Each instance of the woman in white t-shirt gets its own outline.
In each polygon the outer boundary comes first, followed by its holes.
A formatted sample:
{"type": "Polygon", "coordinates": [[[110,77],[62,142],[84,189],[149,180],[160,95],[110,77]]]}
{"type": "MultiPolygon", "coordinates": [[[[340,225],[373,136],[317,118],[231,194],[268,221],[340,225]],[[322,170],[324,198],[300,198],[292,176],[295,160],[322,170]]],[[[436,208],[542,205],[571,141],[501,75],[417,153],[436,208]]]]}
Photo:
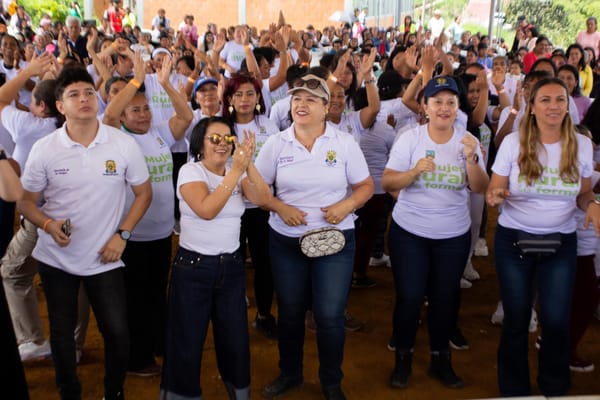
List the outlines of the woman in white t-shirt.
{"type": "MultiPolygon", "coordinates": [[[[158,81],[171,100],[175,113],[170,119],[157,123],[152,122],[152,111],[144,92],[139,90],[145,76],[143,61],[140,52],[134,56],[134,78],[111,99],[105,111],[103,122],[130,134],[142,150],[150,176],[153,196],[150,206],[133,231],[121,258],[126,266],[124,274],[127,299],[130,346],[128,374],[140,376],[160,375],[160,368],[156,363],[154,355],[163,353],[166,306],[165,295],[172,251],[171,233],[174,225],[173,161],[170,148],[175,142],[183,137],[186,129],[192,119],[192,112],[186,101],[170,82],[171,58],[165,56],[162,69],[157,75],[158,81]]],[[[128,190],[124,208],[129,209],[134,199],[133,191],[128,190]]]]}
{"type": "Polygon", "coordinates": [[[223,117],[215,116],[202,119],[194,128],[190,143],[190,155],[194,158],[180,169],[176,193],[180,200],[181,224],[180,246],[176,254],[171,277],[168,299],[165,360],[161,385],[161,397],[172,399],[179,398],[201,399],[200,377],[202,354],[209,324],[212,320],[219,373],[231,399],[248,399],[250,386],[249,343],[245,297],[245,272],[244,261],[239,251],[240,219],[245,209],[243,197],[260,206],[266,205],[272,194],[251,161],[256,147],[253,133],[246,132],[243,144],[239,145],[231,122],[223,117]]]}
{"type": "MultiPolygon", "coordinates": [[[[276,321],[271,312],[274,292],[268,241],[269,231],[268,224],[269,212],[245,200],[246,210],[242,217],[240,241],[240,247],[244,250],[247,242],[254,270],[254,291],[257,308],[257,313],[252,326],[269,339],[277,339],[276,321]]],[[[254,161],[269,137],[280,131],[273,122],[266,117],[263,99],[260,93],[260,82],[247,74],[234,74],[227,82],[223,95],[224,116],[232,121],[239,141],[243,143],[244,139],[244,132],[250,131],[255,133],[256,150],[252,157],[254,161]]]]}
{"type": "Polygon", "coordinates": [[[280,375],[264,389],[263,396],[270,398],[280,395],[301,384],[303,380],[302,359],[304,340],[304,316],[308,306],[312,306],[317,328],[316,332],[319,354],[319,379],[326,399],[345,399],[341,388],[342,372],[341,368],[345,340],[344,313],[351,282],[355,244],[354,237],[353,211],[363,205],[373,193],[373,185],[366,162],[358,144],[351,136],[334,128],[325,122],[330,95],[326,81],[312,74],[308,74],[292,83],[291,114],[294,121],[291,127],[269,138],[261,150],[256,161],[257,167],[267,183],[275,187],[277,195],[268,206],[271,211],[269,244],[279,313],[278,326],[280,375]],[[337,253],[318,257],[308,257],[301,249],[298,238],[314,229],[336,227],[345,239],[345,246],[337,253]]]}
{"type": "Polygon", "coordinates": [[[403,133],[394,145],[382,179],[382,187],[389,192],[400,192],[392,214],[393,221],[389,233],[389,248],[396,289],[396,303],[394,313],[394,327],[396,350],[396,364],[389,383],[396,388],[406,388],[411,371],[416,332],[424,296],[429,297],[428,318],[431,358],[429,375],[440,381],[446,386],[456,388],[462,387],[464,383],[455,373],[451,365],[449,342],[455,327],[461,278],[470,248],[469,188],[474,192],[484,192],[488,182],[478,140],[455,122],[459,111],[458,88],[452,77],[440,76],[430,80],[425,87],[425,111],[429,118],[428,123],[403,133]]]}
{"type": "Polygon", "coordinates": [[[576,135],[568,109],[569,97],[567,88],[561,80],[548,77],[537,82],[532,89],[519,132],[512,133],[505,138],[497,154],[493,167],[493,173],[486,197],[487,204],[493,207],[502,205],[497,227],[494,246],[496,267],[504,310],[504,317],[498,355],[498,381],[501,396],[527,396],[531,394],[528,359],[528,328],[535,285],[543,339],[539,353],[537,383],[542,394],[546,396],[561,396],[566,394],[570,387],[569,354],[569,317],[576,267],[577,245],[575,211],[577,207],[586,212],[584,225],[593,224],[597,235],[600,234],[600,205],[595,200],[590,179],[593,168],[591,141],[582,135],[576,135]],[[526,248],[526,239],[541,240],[548,250],[546,254],[526,248]]]}

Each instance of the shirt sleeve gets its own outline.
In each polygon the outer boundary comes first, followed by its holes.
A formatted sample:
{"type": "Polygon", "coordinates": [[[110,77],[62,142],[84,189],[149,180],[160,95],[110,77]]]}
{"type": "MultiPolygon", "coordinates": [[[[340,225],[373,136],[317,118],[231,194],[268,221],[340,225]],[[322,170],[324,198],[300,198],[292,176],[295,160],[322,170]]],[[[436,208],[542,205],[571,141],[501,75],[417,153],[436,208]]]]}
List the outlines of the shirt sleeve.
{"type": "Polygon", "coordinates": [[[501,176],[510,176],[512,162],[516,159],[512,156],[515,149],[519,152],[520,145],[518,142],[518,133],[511,133],[510,135],[506,136],[501,145],[498,151],[496,156],[495,161],[492,167],[493,172],[501,176]]]}
{"type": "Polygon", "coordinates": [[[358,143],[352,138],[348,138],[346,171],[348,182],[352,185],[360,183],[369,177],[369,173],[368,166],[358,143]]]}
{"type": "Polygon", "coordinates": [[[26,126],[27,119],[30,115],[30,113],[23,111],[19,110],[12,105],[8,105],[3,108],[1,115],[2,125],[6,128],[14,142],[18,142],[19,134],[22,132],[24,132],[20,127],[26,126]]]}
{"type": "Polygon", "coordinates": [[[146,182],[149,178],[149,172],[142,152],[138,144],[132,138],[126,138],[130,140],[127,149],[126,160],[128,160],[127,170],[125,174],[125,178],[127,183],[132,186],[136,186],[146,182]]]}
{"type": "Polygon", "coordinates": [[[255,165],[265,182],[269,185],[273,185],[275,181],[277,169],[277,156],[275,148],[279,148],[281,141],[280,135],[274,135],[269,137],[262,147],[255,161],[255,165]]]}
{"type": "Polygon", "coordinates": [[[416,134],[412,130],[399,136],[397,140],[392,147],[389,158],[386,168],[396,171],[402,172],[406,171],[410,168],[412,155],[410,150],[412,146],[411,145],[411,137],[416,134]]]}
{"type": "Polygon", "coordinates": [[[45,157],[50,153],[44,150],[43,144],[38,141],[33,146],[25,166],[21,181],[24,189],[30,192],[35,192],[33,193],[41,192],[45,189],[48,183],[48,179],[45,167],[45,157]]]}

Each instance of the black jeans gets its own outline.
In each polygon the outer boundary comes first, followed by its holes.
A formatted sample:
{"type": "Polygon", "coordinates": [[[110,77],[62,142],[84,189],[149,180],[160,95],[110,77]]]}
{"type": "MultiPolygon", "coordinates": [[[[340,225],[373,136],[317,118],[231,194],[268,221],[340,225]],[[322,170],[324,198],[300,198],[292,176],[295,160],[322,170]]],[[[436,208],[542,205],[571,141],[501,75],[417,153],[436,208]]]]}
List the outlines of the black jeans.
{"type": "Polygon", "coordinates": [[[254,290],[258,313],[262,316],[266,316],[270,315],[274,292],[272,271],[269,253],[269,228],[268,224],[269,212],[258,208],[246,209],[242,217],[240,236],[240,250],[243,255],[247,238],[248,246],[252,260],[252,264],[255,272],[254,281],[254,290]]]}
{"type": "Polygon", "coordinates": [[[50,341],[54,362],[57,386],[62,400],[81,400],[81,385],[76,373],[76,361],[74,332],[77,321],[77,304],[79,287],[82,282],[95,315],[98,326],[104,340],[105,375],[104,382],[105,397],[108,400],[116,397],[118,393],[123,391],[129,348],[129,340],[127,323],[125,289],[122,267],[91,276],[77,276],[40,262],[39,271],[47,301],[48,313],[50,325],[50,341]]]}
{"type": "Polygon", "coordinates": [[[127,301],[127,312],[129,329],[130,347],[128,370],[134,370],[141,369],[155,362],[154,355],[162,355],[164,351],[164,338],[166,314],[166,291],[170,266],[172,243],[170,237],[152,241],[140,242],[130,241],[122,255],[122,259],[126,266],[124,272],[127,301]]]}

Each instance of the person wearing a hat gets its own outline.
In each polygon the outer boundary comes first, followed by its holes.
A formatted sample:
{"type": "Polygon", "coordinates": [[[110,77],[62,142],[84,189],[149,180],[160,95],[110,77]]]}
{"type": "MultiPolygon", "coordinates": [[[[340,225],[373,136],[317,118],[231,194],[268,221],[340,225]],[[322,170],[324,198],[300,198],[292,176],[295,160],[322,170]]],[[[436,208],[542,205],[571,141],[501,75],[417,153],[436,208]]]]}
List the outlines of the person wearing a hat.
{"type": "Polygon", "coordinates": [[[486,190],[488,179],[478,140],[455,122],[459,110],[458,87],[453,78],[448,76],[436,76],[428,82],[424,89],[425,109],[429,122],[403,133],[392,148],[382,179],[382,186],[387,192],[400,194],[392,212],[392,222],[388,239],[396,292],[396,301],[393,321],[396,347],[395,366],[390,378],[391,387],[406,388],[411,373],[416,334],[424,296],[428,297],[428,322],[431,359],[428,375],[450,388],[461,388],[464,384],[452,368],[449,342],[455,326],[461,279],[470,248],[469,189],[480,194],[486,190]]]}
{"type": "MultiPolygon", "coordinates": [[[[171,253],[171,234],[174,223],[174,194],[172,174],[173,164],[170,148],[178,140],[182,139],[187,128],[192,119],[192,113],[185,99],[181,97],[170,81],[171,59],[165,57],[163,67],[157,75],[158,81],[171,100],[174,112],[170,119],[166,119],[158,123],[153,123],[151,108],[144,92],[140,90],[145,78],[145,65],[139,53],[134,56],[134,77],[109,103],[104,113],[103,122],[130,134],[136,141],[143,153],[150,175],[153,196],[150,207],[132,232],[122,258],[127,267],[124,274],[127,297],[130,349],[129,360],[127,369],[129,374],[145,377],[160,374],[160,367],[156,364],[154,355],[163,351],[164,333],[166,307],[164,295],[167,287],[171,253]]],[[[125,209],[130,207],[134,192],[128,191],[125,209]]]]}
{"type": "Polygon", "coordinates": [[[267,207],[272,212],[269,219],[270,231],[269,241],[274,283],[279,309],[278,330],[280,375],[263,390],[263,395],[268,398],[278,396],[303,383],[304,318],[311,302],[315,320],[319,361],[319,378],[325,399],[345,399],[341,384],[343,374],[341,368],[345,344],[344,312],[351,283],[355,250],[353,212],[364,205],[373,193],[373,184],[362,152],[354,139],[325,122],[330,100],[330,92],[326,82],[314,74],[308,74],[293,82],[290,90],[292,125],[287,129],[270,137],[263,146],[256,160],[257,168],[267,183],[275,187],[277,193],[267,207]],[[338,238],[344,238],[345,243],[337,253],[318,257],[309,257],[301,250],[299,239],[306,233],[318,228],[336,229],[338,238]]]}

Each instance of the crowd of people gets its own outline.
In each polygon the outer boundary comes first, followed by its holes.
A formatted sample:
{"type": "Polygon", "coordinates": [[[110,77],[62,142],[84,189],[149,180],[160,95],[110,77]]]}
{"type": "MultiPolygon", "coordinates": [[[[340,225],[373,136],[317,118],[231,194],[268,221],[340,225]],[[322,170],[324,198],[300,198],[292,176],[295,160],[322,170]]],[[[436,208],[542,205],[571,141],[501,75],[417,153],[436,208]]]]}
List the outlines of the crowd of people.
{"type": "Polygon", "coordinates": [[[279,346],[279,373],[261,394],[271,399],[302,385],[305,329],[316,332],[321,390],[326,399],[344,399],[342,364],[346,332],[363,328],[346,310],[352,288],[371,288],[378,283],[367,275],[367,265],[390,265],[396,290],[389,346],[396,359],[388,381],[393,389],[409,387],[421,311],[426,303],[430,356],[428,375],[448,388],[462,388],[464,381],[453,368],[451,352],[470,348],[460,328],[461,291],[480,277],[470,258],[489,255],[485,235],[489,208],[499,207],[493,248],[500,300],[491,322],[502,325],[497,364],[499,393],[504,396],[531,395],[527,334],[540,328],[538,384],[541,394],[557,397],[569,393],[571,372],[591,372],[595,365],[577,347],[594,314],[599,314],[598,264],[593,257],[600,243],[599,154],[594,148],[600,141],[600,60],[600,34],[595,17],[588,17],[585,30],[563,49],[520,16],[512,49],[504,41],[464,30],[459,15],[447,26],[439,9],[424,28],[405,15],[402,26],[385,29],[368,25],[368,9],[356,10],[354,21],[337,26],[296,28],[286,23],[283,13],[266,29],[240,25],[220,29],[212,22],[202,34],[189,13],[176,28],[161,8],[147,30],[140,27],[131,11],[112,0],[99,26],[83,20],[77,2],[72,2],[66,21],[54,21],[46,14],[35,28],[23,6],[13,7],[11,18],[0,19],[0,179],[0,246],[2,281],[8,305],[0,304],[3,326],[16,334],[2,342],[16,399],[28,398],[21,363],[52,357],[61,400],[81,399],[77,366],[83,355],[90,305],[105,343],[104,399],[124,399],[125,376],[161,376],[160,399],[201,399],[200,371],[208,328],[212,324],[219,373],[230,399],[249,399],[251,374],[249,325],[279,346]],[[33,286],[39,272],[46,298],[50,331],[46,339],[33,286]],[[257,313],[248,324],[245,263],[252,263],[257,313]],[[15,215],[20,215],[20,228],[14,233],[15,215]]]}

